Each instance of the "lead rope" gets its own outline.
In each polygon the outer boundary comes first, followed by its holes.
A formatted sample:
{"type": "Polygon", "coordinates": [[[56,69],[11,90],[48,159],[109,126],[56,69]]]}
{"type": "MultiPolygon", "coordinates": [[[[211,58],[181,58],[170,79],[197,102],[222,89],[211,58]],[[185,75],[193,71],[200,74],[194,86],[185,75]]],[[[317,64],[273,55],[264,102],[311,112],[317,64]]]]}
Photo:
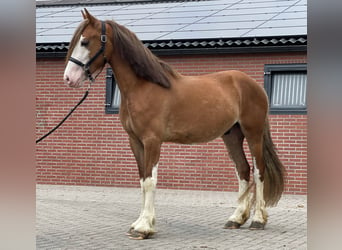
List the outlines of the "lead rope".
{"type": "Polygon", "coordinates": [[[74,58],[70,57],[69,60],[75,63],[83,68],[87,76],[90,81],[90,83],[87,90],[82,98],[71,111],[67,114],[63,120],[59,123],[51,130],[46,134],[37,140],[36,139],[36,144],[43,140],[61,126],[76,109],[87,97],[88,96],[91,85],[102,71],[105,66],[107,59],[104,53],[105,49],[105,45],[107,41],[106,30],[105,22],[103,20],[101,23],[101,27],[102,31],[100,41],[101,39],[101,47],[97,53],[85,64],[78,60],[74,58]],[[97,74],[94,79],[89,69],[89,68],[91,64],[102,52],[104,59],[104,63],[101,70],[97,73],[97,74]]]}
{"type": "Polygon", "coordinates": [[[37,140],[36,139],[36,144],[43,140],[44,139],[51,134],[63,124],[69,117],[77,108],[77,107],[83,103],[83,102],[87,97],[89,93],[89,90],[91,86],[91,84],[89,84],[89,86],[81,100],[76,104],[64,118],[56,126],[43,136],[37,140]]]}

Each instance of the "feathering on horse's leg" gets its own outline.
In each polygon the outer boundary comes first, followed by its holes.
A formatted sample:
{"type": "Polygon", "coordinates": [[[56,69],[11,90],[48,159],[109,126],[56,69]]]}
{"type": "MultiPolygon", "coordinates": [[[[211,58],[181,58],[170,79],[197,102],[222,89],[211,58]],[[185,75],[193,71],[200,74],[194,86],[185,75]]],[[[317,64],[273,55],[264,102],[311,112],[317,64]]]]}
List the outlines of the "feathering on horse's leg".
{"type": "Polygon", "coordinates": [[[283,165],[279,159],[272,141],[267,117],[263,125],[263,129],[258,132],[249,133],[249,136],[246,136],[252,155],[254,170],[254,181],[256,185],[256,190],[255,213],[250,229],[263,229],[267,221],[267,217],[266,206],[272,206],[276,205],[280,198],[284,189],[284,180],[285,170],[283,165]]]}
{"type": "Polygon", "coordinates": [[[268,215],[266,209],[266,203],[264,197],[264,182],[265,164],[263,158],[262,144],[262,140],[258,143],[254,143],[250,144],[251,151],[253,163],[254,169],[253,167],[254,172],[255,192],[255,209],[254,214],[251,225],[250,224],[250,229],[264,229],[267,222],[268,215]]]}
{"type": "Polygon", "coordinates": [[[248,194],[250,190],[249,186],[250,174],[250,167],[247,160],[244,152],[243,147],[244,136],[242,132],[239,124],[237,123],[230,129],[229,133],[224,134],[222,137],[230,155],[231,159],[234,161],[236,169],[236,173],[239,183],[239,192],[238,205],[233,214],[229,217],[228,221],[224,226],[224,228],[233,229],[237,229],[247,221],[250,215],[251,203],[250,195],[248,194]]]}
{"type": "Polygon", "coordinates": [[[265,117],[259,113],[260,117],[253,116],[250,112],[249,115],[244,118],[241,125],[242,130],[246,138],[250,151],[252,157],[253,165],[253,170],[254,174],[253,182],[255,185],[255,197],[253,197],[254,213],[250,227],[250,229],[263,229],[267,221],[266,203],[264,197],[264,182],[265,164],[263,154],[263,141],[265,117]]]}

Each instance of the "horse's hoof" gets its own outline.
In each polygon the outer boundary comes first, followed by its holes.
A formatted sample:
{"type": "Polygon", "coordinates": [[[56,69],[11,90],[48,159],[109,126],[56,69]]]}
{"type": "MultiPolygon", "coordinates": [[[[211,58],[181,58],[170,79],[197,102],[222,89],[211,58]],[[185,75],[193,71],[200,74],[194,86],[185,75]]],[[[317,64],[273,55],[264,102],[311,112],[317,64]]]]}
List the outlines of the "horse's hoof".
{"type": "Polygon", "coordinates": [[[241,225],[241,224],[238,223],[233,221],[229,221],[224,225],[224,229],[239,229],[241,225]]]}
{"type": "Polygon", "coordinates": [[[152,234],[153,236],[153,233],[149,233],[139,232],[135,230],[132,227],[127,234],[127,236],[128,234],[130,239],[139,240],[148,239],[152,234]]]}
{"type": "Polygon", "coordinates": [[[134,229],[132,226],[126,233],[127,236],[131,236],[134,230],[134,229]]]}
{"type": "Polygon", "coordinates": [[[249,229],[254,230],[264,230],[265,224],[266,223],[262,223],[257,221],[252,221],[251,225],[250,225],[249,229]]]}

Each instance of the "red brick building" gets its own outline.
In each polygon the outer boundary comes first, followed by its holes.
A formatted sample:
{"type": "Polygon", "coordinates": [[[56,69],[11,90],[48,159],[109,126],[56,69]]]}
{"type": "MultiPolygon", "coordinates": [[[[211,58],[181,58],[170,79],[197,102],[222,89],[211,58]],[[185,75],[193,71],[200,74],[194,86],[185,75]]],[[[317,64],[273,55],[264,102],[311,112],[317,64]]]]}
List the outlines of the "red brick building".
{"type": "MultiPolygon", "coordinates": [[[[280,157],[287,170],[286,193],[293,194],[307,194],[307,138],[306,89],[306,27],[301,26],[304,9],[306,18],[306,2],[283,6],[284,1],[273,1],[279,3],[265,10],[260,0],[260,11],[265,19],[254,27],[242,28],[247,26],[253,14],[256,23],[259,17],[252,11],[258,8],[247,4],[234,7],[225,1],[203,1],[193,2],[185,1],[163,2],[159,3],[95,5],[87,6],[88,10],[100,19],[121,19],[119,14],[110,18],[110,8],[116,11],[122,11],[122,17],[130,11],[139,15],[145,12],[151,15],[140,22],[167,21],[155,15],[162,13],[187,15],[184,23],[200,15],[199,5],[211,12],[205,12],[200,20],[208,18],[208,22],[202,22],[198,32],[193,30],[177,29],[165,33],[165,38],[145,39],[151,32],[145,30],[139,34],[139,28],[147,26],[132,25],[132,30],[136,29],[145,45],[184,75],[194,75],[232,69],[244,71],[266,88],[270,99],[270,120],[272,136],[280,157]],[[232,29],[228,32],[244,31],[239,35],[222,37],[220,27],[225,21],[228,26],[238,23],[229,19],[228,10],[234,13],[242,10],[247,12],[237,16],[243,18],[244,26],[232,29]],[[215,16],[220,25],[214,22],[210,25],[209,18],[215,16]]],[[[46,184],[116,186],[125,187],[139,187],[139,178],[136,164],[128,143],[128,138],[121,125],[117,113],[115,84],[110,69],[105,69],[99,76],[90,91],[88,98],[66,122],[55,132],[37,145],[36,153],[37,171],[37,183],[46,184]]],[[[80,7],[71,5],[53,6],[37,6],[37,21],[36,112],[37,116],[36,133],[38,138],[57,124],[82,97],[85,89],[72,89],[63,85],[64,60],[67,50],[67,45],[76,26],[81,20],[80,7]],[[63,25],[53,28],[49,25],[59,20],[63,18],[63,25]],[[72,15],[74,20],[67,20],[72,15]]],[[[211,142],[197,145],[163,144],[158,175],[158,188],[169,188],[208,190],[237,191],[238,183],[235,174],[235,167],[229,157],[222,140],[219,138],[211,142]]],[[[160,32],[172,27],[160,26],[160,32]]],[[[147,27],[155,30],[155,24],[147,27]]]]}

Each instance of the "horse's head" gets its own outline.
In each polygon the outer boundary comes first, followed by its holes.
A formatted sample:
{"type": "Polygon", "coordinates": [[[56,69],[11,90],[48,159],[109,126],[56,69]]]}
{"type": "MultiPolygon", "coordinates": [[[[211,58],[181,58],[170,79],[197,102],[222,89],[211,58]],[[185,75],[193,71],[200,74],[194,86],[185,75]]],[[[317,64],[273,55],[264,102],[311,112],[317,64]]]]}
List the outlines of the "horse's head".
{"type": "Polygon", "coordinates": [[[101,72],[106,62],[107,47],[106,23],[98,20],[94,17],[85,9],[82,13],[84,20],[76,30],[69,46],[69,50],[66,58],[67,62],[64,74],[64,81],[68,86],[77,88],[82,86],[84,81],[87,79],[93,81],[97,74],[101,72]]]}

